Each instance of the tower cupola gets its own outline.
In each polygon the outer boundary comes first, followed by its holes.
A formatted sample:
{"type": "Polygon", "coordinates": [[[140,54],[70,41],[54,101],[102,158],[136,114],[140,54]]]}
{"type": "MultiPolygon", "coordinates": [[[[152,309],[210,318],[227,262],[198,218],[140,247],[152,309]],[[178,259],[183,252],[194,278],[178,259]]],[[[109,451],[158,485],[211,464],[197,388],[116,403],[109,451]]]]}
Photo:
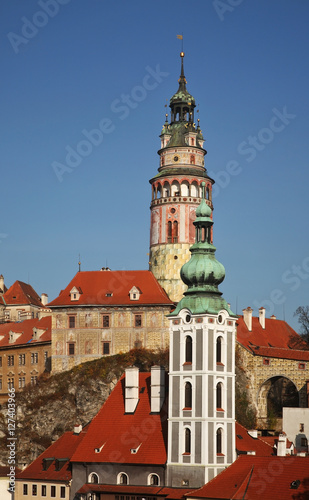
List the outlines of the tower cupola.
{"type": "Polygon", "coordinates": [[[186,122],[193,125],[194,121],[194,116],[195,100],[193,96],[187,91],[186,84],[187,82],[184,73],[184,66],[183,62],[185,54],[182,52],[180,53],[181,61],[181,72],[180,77],[178,81],[179,85],[178,91],[174,94],[170,100],[171,116],[171,123],[182,122],[186,122]]]}

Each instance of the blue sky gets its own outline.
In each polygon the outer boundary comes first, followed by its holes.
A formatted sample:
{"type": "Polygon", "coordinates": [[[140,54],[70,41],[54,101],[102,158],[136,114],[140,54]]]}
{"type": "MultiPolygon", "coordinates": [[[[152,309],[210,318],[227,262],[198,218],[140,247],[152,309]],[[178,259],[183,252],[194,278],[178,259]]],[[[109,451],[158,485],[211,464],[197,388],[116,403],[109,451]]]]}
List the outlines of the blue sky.
{"type": "Polygon", "coordinates": [[[154,1],[60,0],[3,0],[0,7],[1,47],[1,181],[0,270],[8,287],[16,280],[29,281],[38,293],[46,292],[52,301],[78,271],[78,259],[81,254],[82,270],[96,270],[107,264],[112,269],[148,269],[150,186],[148,181],[158,170],[159,136],[164,119],[166,102],[178,88],[181,43],[175,36],[183,32],[187,88],[199,104],[201,125],[206,141],[208,173],[216,179],[214,202],[214,240],[218,258],[226,267],[226,279],[220,288],[233,310],[239,312],[250,304],[256,314],[259,306],[264,305],[268,316],[274,313],[297,329],[299,324],[293,314],[297,307],[309,304],[308,188],[308,123],[309,109],[308,32],[309,4],[307,0],[158,0],[154,1]],[[86,135],[101,125],[103,131],[90,151],[85,145],[86,135]],[[76,156],[77,147],[83,155],[76,156]]]}

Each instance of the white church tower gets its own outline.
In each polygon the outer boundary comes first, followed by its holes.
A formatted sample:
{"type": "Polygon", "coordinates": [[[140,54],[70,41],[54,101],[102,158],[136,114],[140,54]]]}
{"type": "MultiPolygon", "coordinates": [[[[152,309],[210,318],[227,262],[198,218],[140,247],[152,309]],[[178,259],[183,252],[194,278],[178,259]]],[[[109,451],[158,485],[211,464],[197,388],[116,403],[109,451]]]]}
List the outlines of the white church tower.
{"type": "Polygon", "coordinates": [[[175,309],[169,316],[170,322],[170,347],[168,449],[167,476],[167,485],[174,487],[200,487],[214,477],[235,460],[235,356],[236,316],[231,310],[219,291],[218,286],[225,278],[225,268],[215,258],[215,248],[211,242],[212,224],[212,211],[206,199],[204,182],[202,200],[196,211],[195,229],[196,239],[190,250],[192,258],[181,268],[181,279],[189,287],[175,309]]]}

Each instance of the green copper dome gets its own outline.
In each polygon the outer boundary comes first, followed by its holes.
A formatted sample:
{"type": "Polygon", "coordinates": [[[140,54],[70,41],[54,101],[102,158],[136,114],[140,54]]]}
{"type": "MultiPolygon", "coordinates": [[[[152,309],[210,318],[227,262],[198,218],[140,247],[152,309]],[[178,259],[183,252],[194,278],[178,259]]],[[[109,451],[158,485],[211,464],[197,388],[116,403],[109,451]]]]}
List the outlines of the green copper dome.
{"type": "Polygon", "coordinates": [[[223,265],[215,259],[215,253],[216,249],[211,241],[211,237],[213,222],[211,218],[212,211],[205,198],[205,182],[202,183],[203,193],[202,200],[196,211],[196,219],[194,222],[196,229],[196,240],[190,249],[191,257],[189,261],[183,265],[180,273],[182,281],[189,287],[171,315],[172,316],[178,315],[181,310],[185,308],[189,309],[192,314],[201,314],[206,313],[217,314],[220,310],[224,309],[228,312],[230,316],[235,316],[230,309],[225,300],[221,297],[222,293],[218,289],[218,285],[225,279],[225,269],[223,265]]]}

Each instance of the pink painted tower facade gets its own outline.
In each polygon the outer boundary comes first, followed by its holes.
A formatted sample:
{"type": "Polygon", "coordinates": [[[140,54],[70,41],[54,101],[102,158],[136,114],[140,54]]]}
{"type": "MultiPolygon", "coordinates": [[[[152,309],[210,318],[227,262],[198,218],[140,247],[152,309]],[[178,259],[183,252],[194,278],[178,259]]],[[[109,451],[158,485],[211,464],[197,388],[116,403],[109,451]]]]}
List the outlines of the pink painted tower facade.
{"type": "Polygon", "coordinates": [[[204,165],[204,158],[207,153],[203,147],[204,139],[198,122],[197,127],[194,120],[195,99],[187,92],[183,66],[184,53],[181,51],[181,74],[179,80],[179,89],[170,100],[171,120],[168,124],[168,113],[160,136],[161,142],[161,148],[158,152],[160,159],[160,164],[157,175],[150,180],[152,188],[149,268],[172,300],[177,302],[181,299],[186,288],[180,277],[180,269],[190,258],[189,248],[195,242],[195,228],[193,224],[196,209],[201,201],[202,192],[201,183],[206,182],[206,202],[212,209],[212,185],[214,181],[207,175],[207,171],[204,165]]]}

